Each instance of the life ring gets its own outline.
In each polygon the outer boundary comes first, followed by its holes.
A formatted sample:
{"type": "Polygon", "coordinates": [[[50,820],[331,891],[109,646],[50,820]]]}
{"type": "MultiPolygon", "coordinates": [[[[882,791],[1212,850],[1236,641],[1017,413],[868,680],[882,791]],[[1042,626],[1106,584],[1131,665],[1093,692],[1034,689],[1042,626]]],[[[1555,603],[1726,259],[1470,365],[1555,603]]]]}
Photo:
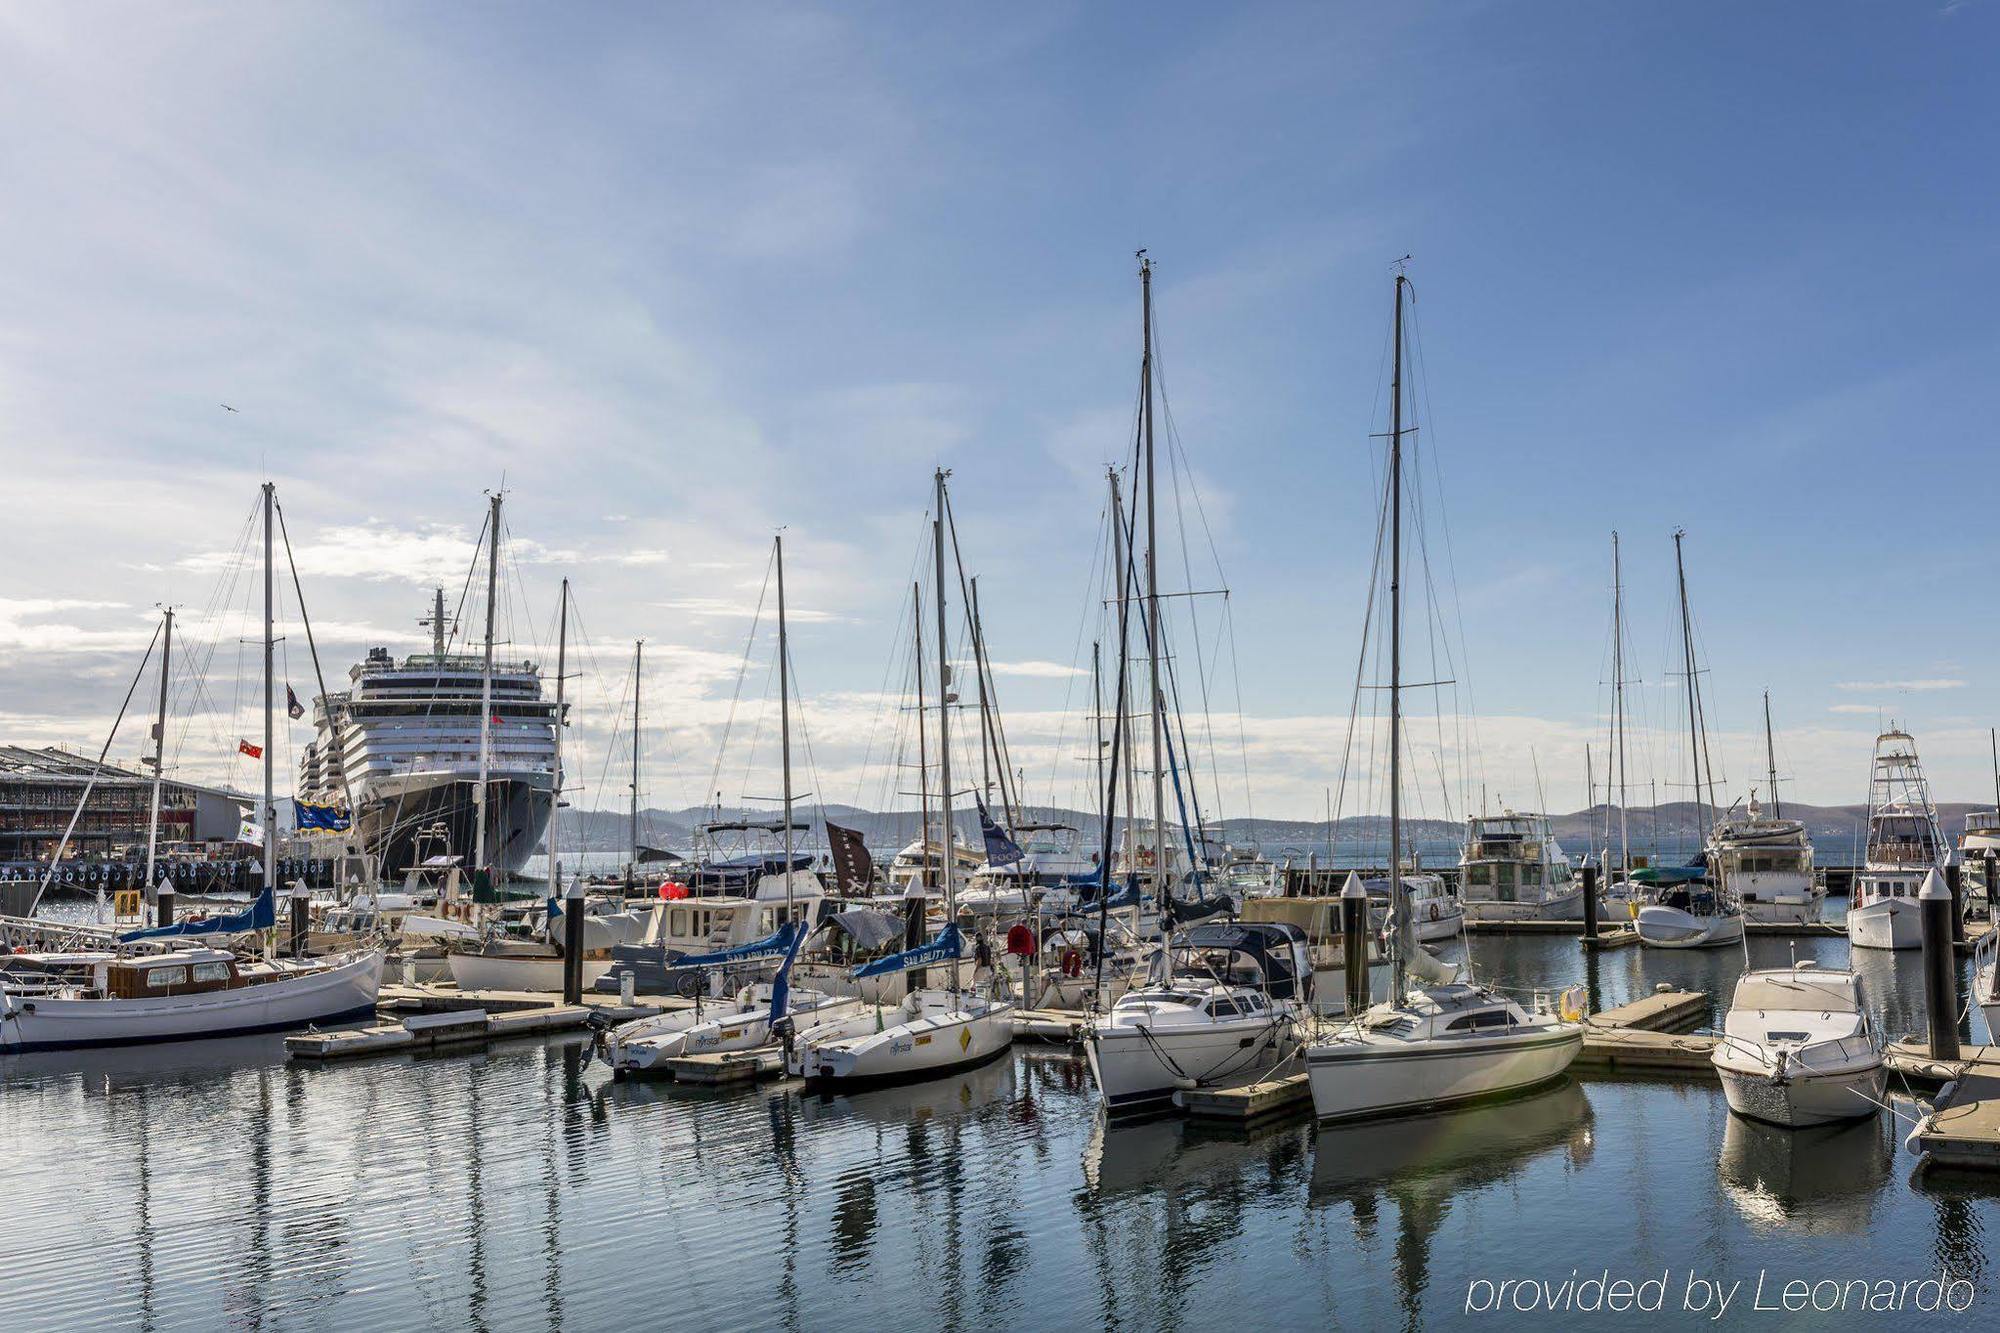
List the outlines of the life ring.
{"type": "Polygon", "coordinates": [[[1428,905],[1429,920],[1433,922],[1440,920],[1441,913],[1439,905],[1434,901],[1428,905]]]}
{"type": "Polygon", "coordinates": [[[1061,969],[1064,976],[1072,979],[1080,977],[1082,973],[1082,957],[1079,951],[1073,946],[1065,949],[1061,959],[1061,969]]]}

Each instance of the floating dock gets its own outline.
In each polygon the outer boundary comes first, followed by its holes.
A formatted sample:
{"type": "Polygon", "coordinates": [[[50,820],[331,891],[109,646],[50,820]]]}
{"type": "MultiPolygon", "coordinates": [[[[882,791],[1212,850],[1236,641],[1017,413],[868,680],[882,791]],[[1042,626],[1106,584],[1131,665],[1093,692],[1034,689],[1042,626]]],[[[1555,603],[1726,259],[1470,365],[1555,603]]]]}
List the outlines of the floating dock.
{"type": "Polygon", "coordinates": [[[545,1006],[537,1009],[490,1014],[479,1008],[415,1015],[399,1023],[333,1031],[296,1033],[285,1038],[285,1050],[293,1059],[326,1061],[487,1043],[494,1040],[582,1029],[589,1025],[591,1010],[582,1006],[545,1006]]]}
{"type": "MultiPolygon", "coordinates": [[[[561,1006],[561,996],[546,992],[485,990],[468,992],[451,986],[386,984],[378,989],[377,1010],[386,1013],[441,1013],[477,1009],[492,1013],[546,1009],[561,1006]]],[[[619,997],[585,990],[578,1007],[616,1022],[676,1012],[692,1007],[693,1002],[679,997],[655,996],[640,997],[631,1005],[620,1004],[619,997]]]]}
{"type": "Polygon", "coordinates": [[[742,1051],[698,1054],[673,1058],[666,1062],[666,1069],[677,1082],[703,1085],[727,1085],[758,1081],[781,1076],[784,1071],[782,1049],[775,1045],[767,1045],[742,1051]]]}
{"type": "Polygon", "coordinates": [[[1884,1060],[1890,1071],[1909,1083],[1930,1088],[1974,1074],[2000,1076],[2000,1046],[1962,1043],[1958,1060],[1948,1061],[1932,1058],[1927,1039],[1915,1037],[1887,1044],[1884,1051],[1884,1060]]]}
{"type": "Polygon", "coordinates": [[[1081,1040],[1083,1028],[1089,1017],[1082,1013],[1060,1010],[1016,1010],[1013,1017],[1014,1036],[1017,1041],[1034,1041],[1061,1044],[1072,1044],[1081,1040]]]}
{"type": "Polygon", "coordinates": [[[1925,1168],[1968,1169],[1987,1171],[2000,1169],[2000,1059],[1994,1059],[1994,1047],[1971,1048],[1987,1053],[1987,1060],[1969,1067],[1968,1071],[1919,1123],[1910,1140],[1914,1148],[1922,1154],[1925,1168]]]}

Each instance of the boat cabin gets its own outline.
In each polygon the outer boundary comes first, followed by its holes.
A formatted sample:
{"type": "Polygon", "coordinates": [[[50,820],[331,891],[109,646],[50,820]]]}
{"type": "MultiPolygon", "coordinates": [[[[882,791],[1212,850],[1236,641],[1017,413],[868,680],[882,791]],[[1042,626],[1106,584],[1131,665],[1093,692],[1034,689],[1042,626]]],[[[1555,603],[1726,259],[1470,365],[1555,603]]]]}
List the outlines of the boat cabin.
{"type": "Polygon", "coordinates": [[[232,953],[211,949],[194,949],[120,959],[104,964],[102,987],[109,999],[143,999],[230,989],[245,984],[232,953]]]}

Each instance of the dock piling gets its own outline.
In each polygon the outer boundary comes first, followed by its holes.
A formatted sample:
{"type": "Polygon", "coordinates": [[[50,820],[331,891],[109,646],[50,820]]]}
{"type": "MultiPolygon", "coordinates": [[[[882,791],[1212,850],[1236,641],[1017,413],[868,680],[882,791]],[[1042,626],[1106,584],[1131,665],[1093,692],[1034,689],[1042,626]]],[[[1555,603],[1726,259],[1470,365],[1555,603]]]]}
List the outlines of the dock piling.
{"type": "Polygon", "coordinates": [[[306,956],[306,943],[309,930],[309,899],[302,893],[294,893],[290,898],[290,953],[293,958],[302,958],[306,956]]]}
{"type": "Polygon", "coordinates": [[[1952,938],[1953,895],[1946,889],[1944,879],[1934,867],[1926,877],[1918,898],[1921,912],[1922,948],[1930,1051],[1933,1058],[1950,1061],[1960,1057],[1957,1023],[1958,1004],[1955,953],[1952,938]]]}
{"type": "Polygon", "coordinates": [[[1350,872],[1341,894],[1340,913],[1347,1012],[1352,1016],[1368,1009],[1371,996],[1371,985],[1368,961],[1368,897],[1356,874],[1350,872]]]}
{"type": "Polygon", "coordinates": [[[568,1006],[581,1004],[583,970],[583,944],[585,916],[581,877],[573,881],[564,903],[563,920],[563,1003],[568,1006]]]}
{"type": "Polygon", "coordinates": [[[1583,893],[1584,937],[1593,941],[1599,934],[1598,867],[1586,859],[1581,870],[1583,893]]]}
{"type": "Polygon", "coordinates": [[[1947,862],[1944,875],[1951,902],[1951,941],[1955,947],[1965,943],[1963,895],[1962,884],[1963,867],[1954,853],[1947,862]]]}

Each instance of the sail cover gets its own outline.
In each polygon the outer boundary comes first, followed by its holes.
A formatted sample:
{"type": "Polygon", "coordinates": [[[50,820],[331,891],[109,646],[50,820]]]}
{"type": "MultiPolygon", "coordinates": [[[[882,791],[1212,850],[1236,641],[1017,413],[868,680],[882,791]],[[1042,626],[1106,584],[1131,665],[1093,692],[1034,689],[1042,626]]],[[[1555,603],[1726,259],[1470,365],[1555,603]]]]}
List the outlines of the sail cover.
{"type": "Polygon", "coordinates": [[[852,971],[851,976],[856,979],[897,973],[934,964],[957,961],[962,955],[962,941],[958,925],[950,924],[934,940],[916,948],[875,960],[852,971]]]}
{"type": "Polygon", "coordinates": [[[759,940],[709,953],[683,955],[671,962],[677,968],[721,966],[745,961],[784,957],[790,952],[794,935],[805,932],[804,922],[788,922],[771,935],[759,940]]]}
{"type": "Polygon", "coordinates": [[[231,914],[184,919],[167,926],[137,930],[120,936],[121,943],[146,939],[246,933],[274,927],[276,919],[274,890],[266,887],[243,911],[231,914]]]}

